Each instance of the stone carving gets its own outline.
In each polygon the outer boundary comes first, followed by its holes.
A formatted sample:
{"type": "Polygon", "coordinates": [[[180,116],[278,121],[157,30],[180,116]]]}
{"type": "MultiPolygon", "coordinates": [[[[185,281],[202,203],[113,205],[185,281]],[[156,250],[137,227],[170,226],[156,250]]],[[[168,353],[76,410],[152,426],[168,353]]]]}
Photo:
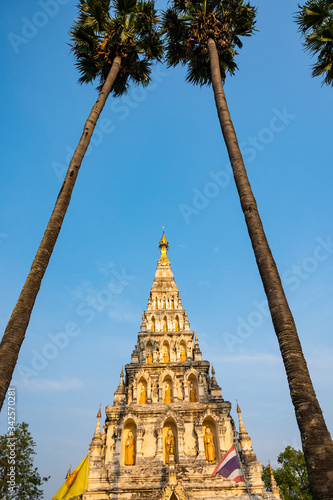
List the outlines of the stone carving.
{"type": "Polygon", "coordinates": [[[178,482],[176,486],[174,487],[168,484],[163,488],[160,498],[159,496],[159,500],[171,500],[169,499],[172,498],[173,491],[176,495],[176,498],[180,500],[189,500],[190,498],[184,489],[181,483],[178,482]]]}
{"type": "Polygon", "coordinates": [[[172,454],[175,458],[175,442],[171,427],[169,427],[167,433],[167,435],[165,439],[165,459],[166,463],[169,463],[170,459],[170,457],[172,454]]]}
{"type": "Polygon", "coordinates": [[[184,346],[181,346],[181,352],[180,359],[182,362],[186,361],[186,352],[184,346]]]}
{"type": "Polygon", "coordinates": [[[127,403],[130,404],[132,402],[133,398],[133,387],[131,383],[128,388],[128,399],[127,403]]]}
{"type": "Polygon", "coordinates": [[[129,430],[127,438],[125,442],[125,465],[135,465],[135,439],[133,435],[132,430],[129,430]]]}
{"type": "Polygon", "coordinates": [[[213,435],[211,432],[209,427],[207,426],[205,431],[204,440],[205,448],[206,460],[210,463],[215,462],[216,458],[215,452],[214,439],[213,435]]]}
{"type": "Polygon", "coordinates": [[[156,380],[153,381],[152,390],[152,394],[153,402],[158,402],[158,381],[156,380]]]}
{"type": "Polygon", "coordinates": [[[183,401],[183,393],[182,382],[179,378],[177,381],[177,396],[179,401],[183,401]]]}

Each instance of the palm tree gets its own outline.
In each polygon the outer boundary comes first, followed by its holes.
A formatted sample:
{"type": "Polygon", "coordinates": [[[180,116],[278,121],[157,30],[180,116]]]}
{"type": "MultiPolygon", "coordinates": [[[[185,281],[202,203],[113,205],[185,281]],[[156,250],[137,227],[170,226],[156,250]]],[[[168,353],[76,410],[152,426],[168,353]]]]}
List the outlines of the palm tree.
{"type": "Polygon", "coordinates": [[[299,27],[299,30],[305,39],[303,45],[313,56],[318,55],[317,62],[312,67],[312,77],[325,75],[322,84],[333,85],[333,2],[329,0],[308,0],[303,7],[299,6],[299,10],[295,16],[295,20],[299,27]]]}
{"type": "Polygon", "coordinates": [[[218,116],[229,156],[237,189],[256,260],[267,298],[274,327],[278,340],[286,372],[304,450],[313,498],[322,500],[332,498],[333,484],[333,443],[327,428],[316,396],[302,351],[293,317],[289,308],[277,268],[267,241],[254,196],[249,181],[228,108],[223,86],[227,72],[234,73],[236,66],[235,60],[236,48],[243,46],[239,36],[249,36],[254,32],[256,10],[250,4],[240,0],[173,0],[171,6],[163,14],[163,28],[165,39],[166,56],[169,66],[187,65],[187,82],[203,85],[212,83],[218,116]]]}
{"type": "Polygon", "coordinates": [[[76,63],[81,75],[79,82],[90,82],[99,78],[98,97],[84,126],[82,135],[70,163],[51,216],[29,273],[9,321],[0,345],[0,410],[1,408],[14,370],[36,298],[64,219],[79,170],[100,114],[110,93],[117,97],[127,91],[129,81],[146,86],[149,82],[152,62],[161,58],[163,49],[159,33],[158,19],[153,0],[115,0],[111,6],[110,0],[79,0],[79,14],[71,30],[72,43],[71,47],[76,59],[76,63]]]}

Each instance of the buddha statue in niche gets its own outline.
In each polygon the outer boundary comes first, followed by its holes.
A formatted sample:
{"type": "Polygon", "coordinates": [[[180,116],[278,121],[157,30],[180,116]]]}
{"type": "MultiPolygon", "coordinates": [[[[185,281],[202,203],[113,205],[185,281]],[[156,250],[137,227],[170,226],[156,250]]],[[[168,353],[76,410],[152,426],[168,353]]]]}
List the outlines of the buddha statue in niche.
{"type": "Polygon", "coordinates": [[[131,428],[128,433],[127,438],[125,444],[125,465],[135,465],[135,452],[134,454],[135,446],[135,439],[133,435],[131,428]]]}
{"type": "Polygon", "coordinates": [[[210,430],[209,426],[207,426],[205,431],[204,440],[205,450],[206,460],[210,463],[211,463],[215,462],[216,458],[215,452],[214,439],[213,435],[210,430]]]}
{"type": "Polygon", "coordinates": [[[166,346],[164,346],[163,351],[163,360],[164,362],[168,362],[170,361],[168,347],[166,346]]]}
{"type": "Polygon", "coordinates": [[[170,387],[169,383],[166,383],[165,390],[165,397],[164,402],[165,404],[169,404],[172,403],[171,391],[171,387],[170,387]]]}
{"type": "Polygon", "coordinates": [[[146,390],[144,385],[141,386],[141,391],[140,395],[139,404],[146,404],[146,390]]]}
{"type": "Polygon", "coordinates": [[[171,454],[172,455],[175,456],[175,442],[171,427],[169,427],[167,433],[167,435],[165,439],[165,459],[166,463],[169,463],[171,454]]]}
{"type": "Polygon", "coordinates": [[[189,401],[192,402],[197,402],[197,397],[196,388],[195,388],[193,383],[191,382],[190,386],[190,390],[189,401]]]}

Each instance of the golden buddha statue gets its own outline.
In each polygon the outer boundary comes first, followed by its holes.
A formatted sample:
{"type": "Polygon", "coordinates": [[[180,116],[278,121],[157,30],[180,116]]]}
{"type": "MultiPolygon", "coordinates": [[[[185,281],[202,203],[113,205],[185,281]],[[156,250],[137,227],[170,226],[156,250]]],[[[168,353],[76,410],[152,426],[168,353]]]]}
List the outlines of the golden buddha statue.
{"type": "Polygon", "coordinates": [[[163,360],[164,362],[168,362],[170,361],[169,356],[169,352],[167,346],[164,346],[163,360]]]}
{"type": "Polygon", "coordinates": [[[186,361],[186,352],[184,346],[181,346],[181,349],[180,358],[182,362],[186,361]]]}
{"type": "Polygon", "coordinates": [[[134,454],[135,446],[135,440],[131,428],[128,433],[127,438],[125,444],[125,465],[135,465],[135,452],[134,454]]]}
{"type": "Polygon", "coordinates": [[[214,438],[212,433],[211,432],[209,427],[207,426],[205,431],[204,440],[205,450],[206,460],[210,463],[214,462],[216,459],[214,442],[214,438]]]}
{"type": "Polygon", "coordinates": [[[175,442],[171,427],[169,427],[166,438],[165,439],[165,462],[169,464],[170,456],[171,455],[175,456],[175,442]]]}
{"type": "Polygon", "coordinates": [[[142,385],[141,390],[139,402],[139,404],[146,404],[146,390],[144,386],[145,385],[142,385]]]}
{"type": "Polygon", "coordinates": [[[166,382],[165,396],[164,403],[166,404],[170,404],[172,403],[171,394],[171,388],[169,384],[167,383],[166,382]]]}
{"type": "Polygon", "coordinates": [[[147,357],[147,363],[152,363],[153,359],[152,357],[152,353],[153,352],[149,351],[147,357]]]}
{"type": "Polygon", "coordinates": [[[190,390],[189,401],[192,402],[197,402],[197,398],[196,389],[193,384],[192,382],[190,385],[190,390]]]}

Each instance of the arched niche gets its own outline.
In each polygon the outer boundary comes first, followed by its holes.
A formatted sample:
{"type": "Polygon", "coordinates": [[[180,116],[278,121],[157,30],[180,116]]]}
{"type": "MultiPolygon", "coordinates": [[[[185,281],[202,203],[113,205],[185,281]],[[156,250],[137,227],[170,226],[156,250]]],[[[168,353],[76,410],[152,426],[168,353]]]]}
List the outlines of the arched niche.
{"type": "MultiPolygon", "coordinates": [[[[216,423],[215,422],[213,418],[209,416],[204,419],[203,424],[203,431],[204,447],[206,460],[208,463],[207,456],[207,452],[206,448],[207,444],[205,444],[205,436],[207,436],[211,435],[210,440],[212,439],[214,444],[214,448],[215,458],[214,460],[210,460],[210,463],[216,463],[220,460],[220,456],[219,443],[216,423]],[[207,432],[207,429],[209,429],[209,432],[207,432]]],[[[208,441],[207,439],[206,437],[206,441],[208,441]]],[[[211,446],[210,449],[211,451],[211,446]]],[[[213,457],[208,457],[211,458],[213,457]]]]}
{"type": "Polygon", "coordinates": [[[176,463],[178,463],[178,435],[177,426],[174,420],[170,418],[169,418],[164,422],[163,429],[163,462],[164,464],[168,463],[167,460],[167,449],[166,442],[168,435],[169,429],[171,429],[174,441],[174,458],[176,463]]]}
{"type": "Polygon", "coordinates": [[[174,309],[174,297],[172,296],[170,300],[170,308],[173,309],[174,309]]]}
{"type": "Polygon", "coordinates": [[[146,362],[149,363],[153,362],[153,344],[151,340],[148,340],[146,344],[146,362]]]}
{"type": "Polygon", "coordinates": [[[121,459],[121,465],[127,466],[131,466],[135,465],[136,461],[136,455],[137,433],[137,428],[135,422],[132,420],[128,420],[125,424],[122,433],[121,459]]]}
{"type": "Polygon", "coordinates": [[[141,377],[138,382],[137,389],[137,403],[140,404],[146,404],[147,402],[147,382],[145,378],[143,377],[141,377]]]}
{"type": "Polygon", "coordinates": [[[168,341],[166,340],[164,340],[162,346],[162,350],[163,362],[169,362],[170,360],[170,346],[168,341]]]}
{"type": "Polygon", "coordinates": [[[173,401],[173,383],[172,379],[170,375],[167,375],[163,380],[163,403],[168,404],[172,403],[173,401]]]}
{"type": "Polygon", "coordinates": [[[154,309],[158,309],[158,300],[156,296],[154,299],[154,309]]]}
{"type": "Polygon", "coordinates": [[[192,373],[191,372],[187,379],[188,387],[189,402],[198,402],[199,400],[199,396],[198,381],[196,376],[192,373]]]}
{"type": "Polygon", "coordinates": [[[186,343],[183,339],[180,343],[180,361],[184,361],[183,362],[187,360],[187,354],[186,343]]]}
{"type": "Polygon", "coordinates": [[[179,317],[180,316],[176,315],[175,320],[175,331],[179,331],[180,330],[180,326],[179,317]]]}

